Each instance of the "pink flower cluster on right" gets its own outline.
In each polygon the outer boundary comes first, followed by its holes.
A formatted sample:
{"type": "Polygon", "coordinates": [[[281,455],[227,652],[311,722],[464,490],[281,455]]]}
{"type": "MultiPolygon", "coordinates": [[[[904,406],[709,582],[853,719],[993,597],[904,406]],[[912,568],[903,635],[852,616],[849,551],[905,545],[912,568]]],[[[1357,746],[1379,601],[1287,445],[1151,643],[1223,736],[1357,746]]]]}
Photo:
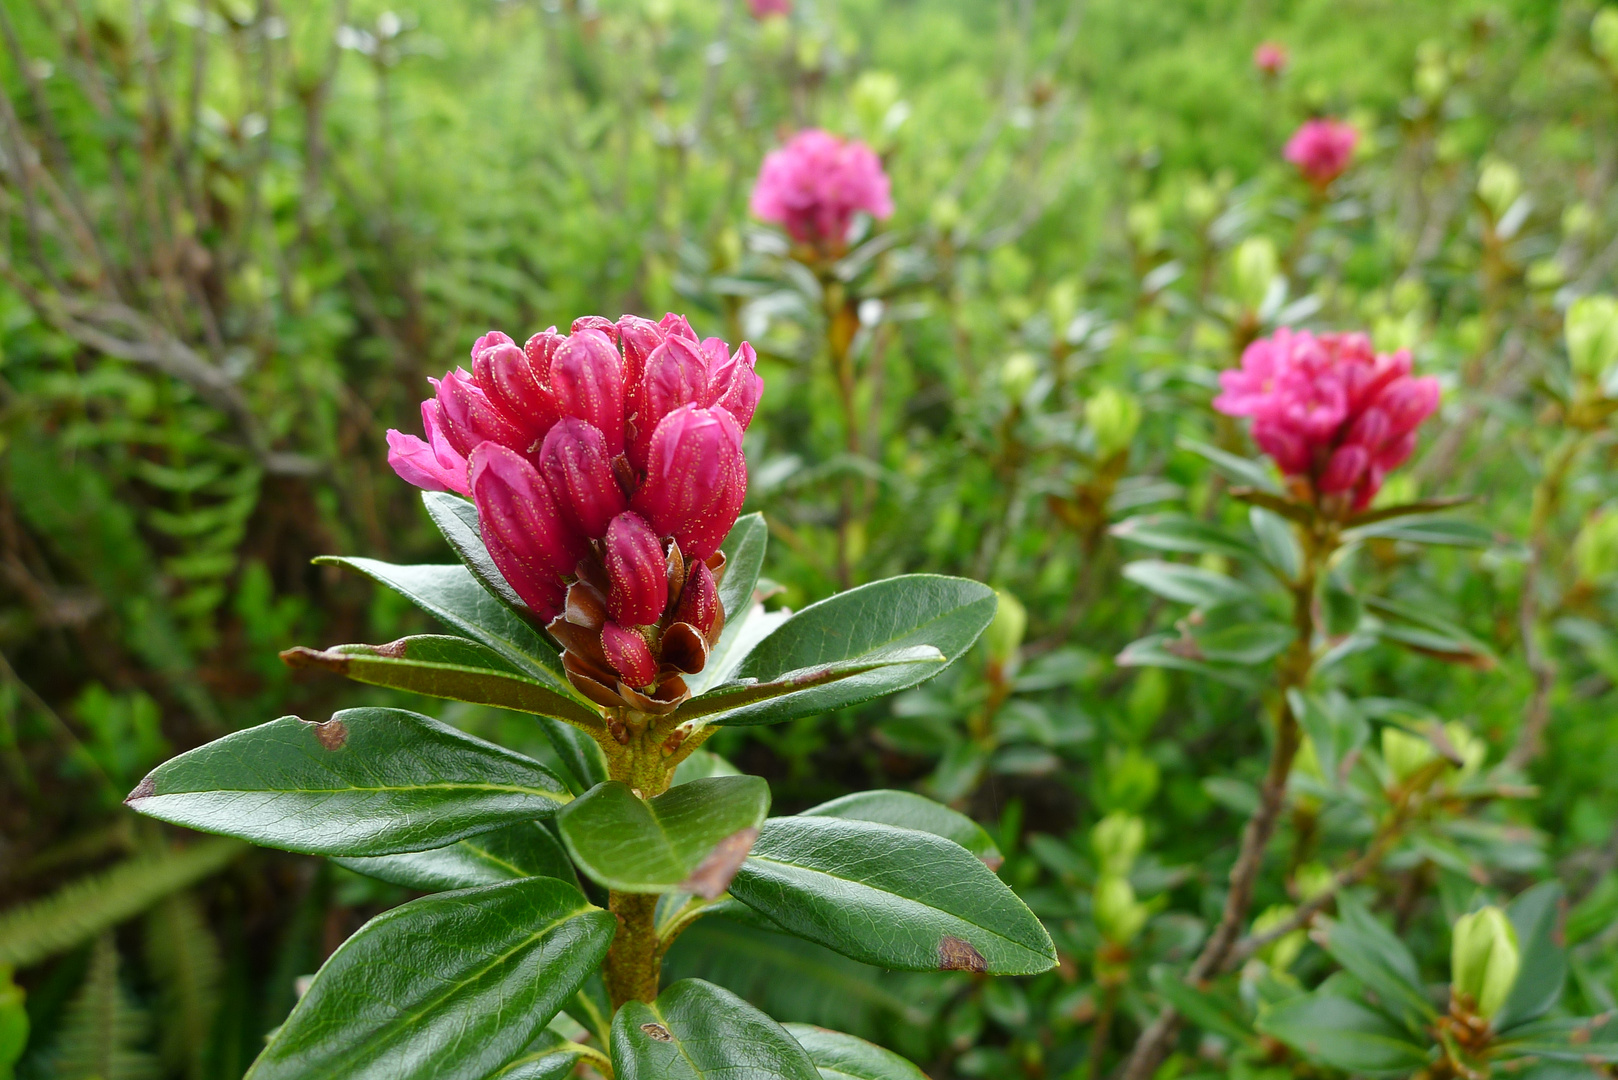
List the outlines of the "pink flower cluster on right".
{"type": "Polygon", "coordinates": [[[1332,119],[1313,119],[1304,123],[1289,140],[1284,151],[1284,158],[1297,167],[1301,175],[1313,186],[1322,191],[1348,168],[1358,141],[1358,134],[1353,126],[1345,122],[1332,119]]]}
{"type": "Polygon", "coordinates": [[[1256,47],[1252,57],[1254,66],[1265,76],[1273,78],[1281,74],[1287,65],[1289,58],[1286,48],[1278,42],[1266,41],[1256,47]]]}
{"type": "Polygon", "coordinates": [[[766,155],[750,199],[750,211],[761,220],[780,225],[798,242],[833,250],[845,241],[854,214],[862,211],[881,221],[893,213],[888,179],[878,156],[867,144],[855,139],[845,140],[818,128],[801,131],[782,147],[766,155]]]}
{"type": "Polygon", "coordinates": [[[753,17],[761,20],[774,15],[789,16],[793,7],[792,0],[748,0],[749,11],[753,17]]]}
{"type": "Polygon", "coordinates": [[[1439,406],[1439,384],[1434,377],[1413,377],[1409,351],[1377,355],[1364,333],[1312,333],[1281,328],[1270,338],[1256,340],[1244,350],[1240,368],[1220,373],[1222,391],[1213,406],[1227,415],[1252,417],[1252,438],[1289,479],[1306,481],[1310,495],[1328,510],[1361,510],[1371,502],[1389,472],[1407,459],[1416,445],[1416,429],[1439,406]]]}

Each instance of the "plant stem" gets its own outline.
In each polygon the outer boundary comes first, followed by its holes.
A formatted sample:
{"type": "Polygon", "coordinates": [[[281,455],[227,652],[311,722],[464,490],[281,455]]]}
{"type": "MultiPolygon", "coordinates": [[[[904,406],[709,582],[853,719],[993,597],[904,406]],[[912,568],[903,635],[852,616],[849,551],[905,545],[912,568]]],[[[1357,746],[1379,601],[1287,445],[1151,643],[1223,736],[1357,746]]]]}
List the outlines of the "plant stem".
{"type": "MultiPolygon", "coordinates": [[[[821,271],[824,325],[829,356],[837,386],[844,430],[844,449],[851,459],[860,456],[859,422],[857,412],[857,386],[852,354],[853,336],[859,324],[843,285],[826,269],[821,271]]],[[[852,584],[851,530],[856,512],[856,477],[849,475],[842,481],[838,520],[837,551],[837,571],[840,587],[847,590],[852,584]]]]}
{"type": "MultiPolygon", "coordinates": [[[[1278,665],[1278,694],[1275,737],[1270,761],[1260,792],[1260,803],[1244,828],[1239,853],[1230,873],[1230,887],[1218,925],[1187,972],[1186,981],[1199,985],[1219,973],[1236,944],[1249,909],[1265,849],[1275,832],[1285,801],[1287,780],[1301,742],[1301,730],[1288,699],[1288,691],[1307,686],[1313,665],[1314,595],[1318,575],[1335,544],[1332,528],[1298,529],[1304,548],[1300,577],[1289,583],[1293,598],[1293,621],[1297,635],[1278,665]]],[[[1165,1008],[1139,1036],[1122,1075],[1125,1080],[1147,1080],[1165,1058],[1179,1030],[1182,1016],[1171,1007],[1165,1008]]]]}
{"type": "Polygon", "coordinates": [[[1116,1010],[1118,991],[1117,985],[1110,983],[1103,988],[1101,1002],[1092,1034],[1086,1073],[1088,1080],[1100,1080],[1106,1048],[1110,1036],[1112,1023],[1116,1010]]]}
{"type": "Polygon", "coordinates": [[[603,974],[610,1001],[615,1010],[628,1000],[655,1001],[659,989],[661,957],[655,927],[656,895],[612,891],[609,900],[609,910],[618,918],[618,930],[609,949],[603,974]]]}

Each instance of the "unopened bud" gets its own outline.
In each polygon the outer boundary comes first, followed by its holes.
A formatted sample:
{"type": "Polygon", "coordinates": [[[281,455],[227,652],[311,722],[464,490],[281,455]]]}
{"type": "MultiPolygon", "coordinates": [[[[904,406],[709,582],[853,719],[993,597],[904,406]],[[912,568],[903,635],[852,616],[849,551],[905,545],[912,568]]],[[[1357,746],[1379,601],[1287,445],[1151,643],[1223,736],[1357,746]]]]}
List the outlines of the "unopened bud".
{"type": "Polygon", "coordinates": [[[990,660],[1004,667],[1009,667],[1015,660],[1026,632],[1027,620],[1027,611],[1014,595],[1004,590],[998,590],[996,614],[984,633],[983,638],[990,660]]]}
{"type": "Polygon", "coordinates": [[[1097,458],[1107,460],[1126,450],[1137,432],[1141,418],[1141,408],[1136,398],[1108,385],[1087,399],[1084,410],[1086,422],[1094,439],[1097,458]]]}
{"type": "Polygon", "coordinates": [[[1211,220],[1219,209],[1221,198],[1220,193],[1211,185],[1196,181],[1187,188],[1184,198],[1184,207],[1187,214],[1192,220],[1200,224],[1211,220]]]}
{"type": "Polygon", "coordinates": [[[1011,355],[1003,362],[999,374],[999,380],[1001,388],[1008,398],[1014,401],[1020,401],[1032,387],[1038,375],[1038,363],[1030,353],[1019,352],[1011,355]]]}
{"type": "Polygon", "coordinates": [[[1143,820],[1136,815],[1121,811],[1116,811],[1107,815],[1092,828],[1091,843],[1103,875],[1124,877],[1128,875],[1144,845],[1145,829],[1143,820]]]}
{"type": "Polygon", "coordinates": [[[1319,862],[1309,862],[1298,867],[1293,875],[1293,884],[1299,900],[1308,901],[1332,888],[1336,880],[1336,875],[1328,866],[1319,862]]]}
{"type": "Polygon", "coordinates": [[[1593,50],[1609,67],[1618,70],[1618,7],[1608,6],[1597,13],[1591,24],[1591,42],[1593,50]]]}
{"type": "Polygon", "coordinates": [[[1146,922],[1149,912],[1137,900],[1133,889],[1128,880],[1122,876],[1104,875],[1097,882],[1094,893],[1093,906],[1094,919],[1099,930],[1107,940],[1125,946],[1134,939],[1146,922]]]}
{"type": "Polygon", "coordinates": [[[898,76],[886,71],[867,71],[856,80],[850,92],[850,104],[860,129],[866,140],[879,150],[892,133],[889,124],[890,115],[900,99],[901,87],[898,76]]]}
{"type": "Polygon", "coordinates": [[[1280,259],[1276,246],[1268,237],[1247,238],[1234,252],[1232,267],[1236,297],[1246,311],[1256,311],[1261,308],[1274,280],[1279,272],[1280,259]]]}
{"type": "Polygon", "coordinates": [[[1483,167],[1477,185],[1478,196],[1488,209],[1493,219],[1499,221],[1522,193],[1522,181],[1519,171],[1508,163],[1501,161],[1491,161],[1483,167]]]}
{"type": "Polygon", "coordinates": [[[1441,63],[1423,63],[1417,68],[1414,79],[1414,86],[1418,95],[1429,104],[1435,104],[1441,101],[1450,84],[1450,77],[1446,66],[1441,63]]]}
{"type": "Polygon", "coordinates": [[[1423,768],[1438,755],[1428,740],[1395,727],[1389,726],[1382,729],[1381,742],[1382,754],[1385,762],[1396,781],[1406,780],[1423,768]]]}
{"type": "Polygon", "coordinates": [[[1618,360],[1618,298],[1599,294],[1580,298],[1571,304],[1565,317],[1565,336],[1571,366],[1577,376],[1594,381],[1601,381],[1618,360]]]}
{"type": "Polygon", "coordinates": [[[1491,1019],[1505,1002],[1520,969],[1520,949],[1515,929],[1501,908],[1490,906],[1460,917],[1455,923],[1452,941],[1452,990],[1484,1019],[1491,1019]]]}
{"type": "Polygon", "coordinates": [[[1573,547],[1574,560],[1581,579],[1592,584],[1618,573],[1618,514],[1604,508],[1587,520],[1578,534],[1573,547]]]}

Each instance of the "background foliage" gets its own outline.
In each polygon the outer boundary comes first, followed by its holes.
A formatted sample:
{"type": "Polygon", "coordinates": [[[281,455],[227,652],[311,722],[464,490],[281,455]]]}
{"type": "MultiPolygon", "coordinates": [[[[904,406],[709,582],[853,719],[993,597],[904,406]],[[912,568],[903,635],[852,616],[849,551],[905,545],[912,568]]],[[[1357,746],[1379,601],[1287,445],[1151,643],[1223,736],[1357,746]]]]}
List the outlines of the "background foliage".
{"type": "MultiPolygon", "coordinates": [[[[1214,917],[1265,759],[1264,680],[1118,665],[1120,648],[1183,617],[1121,567],[1149,554],[1107,526],[1148,510],[1240,526],[1248,515],[1189,439],[1251,454],[1238,427],[1208,410],[1215,375],[1252,335],[1278,324],[1367,329],[1444,381],[1444,408],[1387,499],[1469,494],[1490,537],[1481,549],[1371,543],[1342,572],[1346,594],[1389,598],[1427,639],[1348,655],[1315,688],[1360,716],[1346,754],[1391,757],[1372,728],[1458,720],[1489,746],[1485,767],[1514,797],[1446,808],[1399,837],[1354,892],[1400,930],[1429,982],[1445,979],[1450,921],[1477,900],[1561,880],[1571,961],[1567,1015],[1601,1013],[1618,990],[1614,595],[1618,558],[1607,428],[1570,425],[1561,311],[1573,296],[1613,289],[1618,268],[1618,41],[1604,51],[1589,3],[1167,0],[801,0],[792,18],[755,21],[739,0],[445,0],[408,9],[355,0],[39,0],[0,7],[0,653],[0,965],[15,965],[27,1006],[0,992],[1,1071],[13,1033],[30,1030],[19,1076],[239,1076],[320,960],[366,918],[408,894],[314,860],[252,851],[134,820],[119,800],[157,760],[241,726],[365,703],[418,708],[542,758],[553,751],[530,719],[294,674],[275,655],[293,642],[383,641],[429,625],[380,589],[309,559],[326,551],[443,562],[444,545],[382,458],[385,427],[413,429],[424,388],[490,326],[520,335],[588,313],[684,311],[700,331],[758,345],[767,392],[749,438],[750,504],[770,520],[773,603],[796,608],[849,584],[920,569],[978,577],[1020,600],[1026,626],[1002,625],[941,679],[893,700],[783,727],[727,730],[709,748],[771,781],[783,813],[862,787],[911,787],[972,812],[1006,856],[1001,872],[1047,922],[1065,959],[1058,973],[1016,981],[877,973],[802,942],[718,919],[692,928],[670,960],[793,1018],[885,1041],[941,1076],[1075,1076],[1112,1066],[1156,1011],[1152,964],[1185,965],[1214,917]],[[809,123],[865,138],[884,155],[898,210],[821,286],[744,209],[759,159],[787,133],[809,123]],[[1097,925],[1090,827],[1113,810],[1145,818],[1144,854],[1126,872],[1150,919],[1118,955],[1097,925]],[[1321,209],[1279,156],[1286,135],[1316,112],[1348,117],[1363,134],[1359,159],[1321,209]],[[823,342],[838,312],[851,310],[855,398],[842,403],[823,342]],[[1235,253],[1254,236],[1272,240],[1280,262],[1255,292],[1235,253]],[[1288,45],[1290,67],[1266,80],[1249,58],[1265,38],[1288,45]]],[[[1364,820],[1305,789],[1290,808],[1254,909],[1298,900],[1367,844],[1364,820]]],[[[1311,1070],[1300,1057],[1204,1024],[1168,1066],[1183,1073],[1311,1070]]],[[[1288,977],[1312,984],[1334,969],[1328,951],[1306,944],[1288,977]]],[[[1216,552],[1163,556],[1223,571],[1236,565],[1216,552]]]]}

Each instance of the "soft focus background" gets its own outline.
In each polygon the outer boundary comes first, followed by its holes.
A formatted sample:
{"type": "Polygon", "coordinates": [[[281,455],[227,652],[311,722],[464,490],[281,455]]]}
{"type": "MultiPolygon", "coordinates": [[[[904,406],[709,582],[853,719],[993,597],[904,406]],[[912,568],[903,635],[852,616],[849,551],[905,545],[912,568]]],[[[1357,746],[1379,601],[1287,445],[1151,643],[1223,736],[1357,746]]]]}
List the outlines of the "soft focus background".
{"type": "MultiPolygon", "coordinates": [[[[403,892],[313,860],[201,841],[125,812],[120,800],[157,761],[236,728],[370,701],[418,708],[541,757],[552,753],[528,718],[376,691],[281,665],[283,647],[394,639],[429,624],[401,601],[313,558],[325,552],[449,562],[415,495],[385,464],[385,428],[420,432],[417,402],[488,328],[524,336],[584,314],[685,312],[700,333],[753,341],[767,389],[749,437],[750,501],[770,521],[773,603],[796,608],[850,584],[917,569],[975,576],[1007,594],[993,640],[923,689],[837,716],[722,734],[708,746],[773,783],[778,813],[863,787],[910,787],[970,811],[998,837],[1007,879],[1047,921],[1065,958],[1059,971],[1026,981],[878,973],[803,943],[720,921],[689,931],[670,962],[751,996],[782,1018],[822,1022],[890,1044],[942,1077],[1094,1077],[1152,1016],[1148,965],[1186,962],[1214,913],[1265,756],[1261,692],[1198,674],[1115,666],[1118,649],[1183,613],[1119,574],[1132,552],[1106,526],[1143,509],[1245,519],[1187,437],[1251,455],[1242,426],[1209,410],[1216,375],[1253,336],[1279,324],[1365,330],[1443,381],[1444,405],[1383,500],[1470,494],[1495,543],[1481,551],[1373,546],[1354,573],[1450,634],[1348,657],[1327,682],[1464,723],[1515,769],[1523,798],[1455,812],[1397,849],[1366,889],[1442,979],[1449,921],[1470,891],[1560,877],[1572,897],[1573,997],[1589,1014],[1612,1006],[1618,971],[1618,656],[1613,441],[1598,430],[1576,458],[1561,453],[1562,311],[1573,296],[1613,289],[1618,263],[1618,14],[1569,0],[797,0],[790,14],[758,18],[743,0],[4,0],[0,23],[0,965],[15,963],[31,1032],[18,1076],[238,1078],[325,954],[403,892]],[[866,140],[892,177],[893,217],[861,225],[826,288],[746,206],[763,154],[809,125],[866,140]],[[1098,966],[1088,827],[1114,809],[1143,815],[1148,837],[1133,885],[1153,917],[1138,942],[1098,966]],[[1316,199],[1280,152],[1300,122],[1328,114],[1355,125],[1359,150],[1328,198],[1316,199]],[[845,403],[827,353],[827,311],[850,351],[853,397],[845,403]],[[1285,46],[1279,72],[1254,65],[1263,41],[1285,46]]],[[[1293,818],[1281,844],[1300,868],[1332,865],[1364,838],[1293,818]]],[[[1170,1070],[1285,1077],[1308,1066],[1244,1057],[1208,1036],[1170,1070]]],[[[1280,867],[1254,910],[1284,900],[1280,867]]]]}

